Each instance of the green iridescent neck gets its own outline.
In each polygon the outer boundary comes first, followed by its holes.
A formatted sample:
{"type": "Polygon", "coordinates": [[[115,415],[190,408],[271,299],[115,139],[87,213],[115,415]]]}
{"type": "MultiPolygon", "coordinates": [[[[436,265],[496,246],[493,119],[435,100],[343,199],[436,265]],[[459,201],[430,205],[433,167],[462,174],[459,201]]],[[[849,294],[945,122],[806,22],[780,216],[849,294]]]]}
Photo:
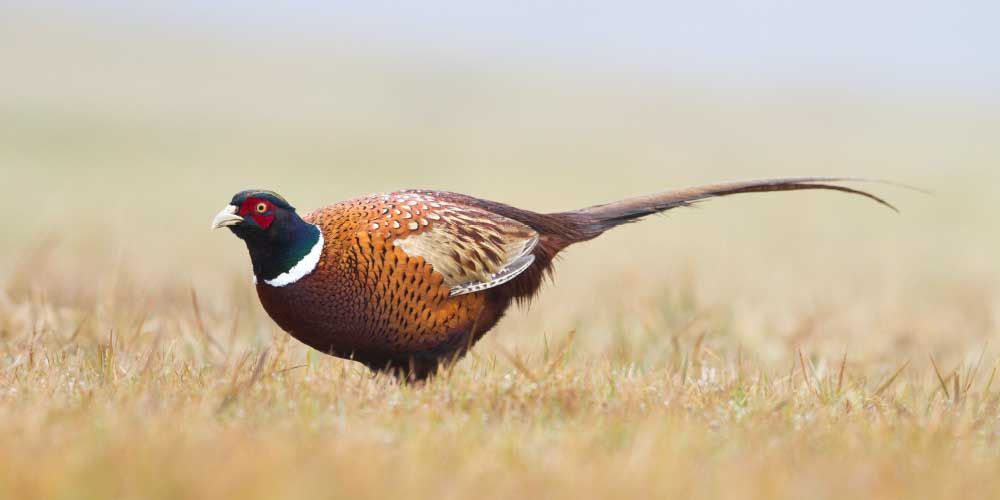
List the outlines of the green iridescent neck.
{"type": "Polygon", "coordinates": [[[319,228],[296,217],[295,221],[272,238],[261,241],[247,241],[256,280],[266,282],[278,279],[291,272],[316,250],[321,237],[319,228]]]}

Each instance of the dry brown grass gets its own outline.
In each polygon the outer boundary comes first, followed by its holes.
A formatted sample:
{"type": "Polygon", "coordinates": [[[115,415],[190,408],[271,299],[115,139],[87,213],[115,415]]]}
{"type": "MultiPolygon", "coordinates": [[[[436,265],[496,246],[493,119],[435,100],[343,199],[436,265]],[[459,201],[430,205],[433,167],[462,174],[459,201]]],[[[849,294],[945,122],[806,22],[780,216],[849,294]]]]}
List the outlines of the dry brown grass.
{"type": "Polygon", "coordinates": [[[0,259],[0,498],[53,498],[471,498],[486,497],[851,498],[992,497],[997,489],[1000,302],[1000,236],[996,228],[998,117],[996,105],[836,98],[830,95],[723,97],[630,82],[623,90],[539,72],[532,81],[485,72],[457,75],[347,59],[322,71],[312,57],[148,46],[140,59],[114,58],[115,45],[97,36],[72,39],[70,57],[49,45],[0,44],[0,54],[11,66],[0,81],[0,166],[5,190],[0,259]],[[236,190],[252,186],[276,188],[304,209],[362,192],[407,187],[451,188],[541,210],[563,209],[676,185],[779,174],[846,174],[890,178],[935,189],[934,196],[876,187],[904,210],[901,216],[838,195],[781,195],[724,200],[629,227],[570,251],[557,265],[557,277],[529,310],[513,311],[467,358],[425,386],[401,386],[351,363],[314,354],[276,329],[259,308],[250,288],[246,253],[232,236],[207,231],[208,219],[236,190]],[[59,57],[72,59],[80,79],[52,79],[45,69],[59,57]]]}
{"type": "MultiPolygon", "coordinates": [[[[654,362],[612,346],[603,351],[582,350],[570,333],[554,335],[545,348],[528,353],[488,346],[424,386],[403,386],[351,364],[313,355],[279,332],[249,343],[240,332],[270,330],[264,319],[236,321],[233,314],[208,314],[200,320],[192,306],[172,312],[126,308],[95,313],[53,307],[41,299],[27,304],[3,304],[0,430],[6,441],[0,456],[0,489],[11,498],[167,498],[384,497],[401,493],[420,498],[541,496],[559,498],[629,495],[706,498],[897,497],[990,496],[996,480],[999,391],[993,359],[949,366],[938,379],[923,360],[898,358],[899,365],[812,356],[800,350],[784,370],[767,369],[718,328],[696,322],[658,331],[654,340],[643,339],[643,353],[659,352],[654,362]]],[[[640,339],[652,333],[621,332],[640,339]]]]}

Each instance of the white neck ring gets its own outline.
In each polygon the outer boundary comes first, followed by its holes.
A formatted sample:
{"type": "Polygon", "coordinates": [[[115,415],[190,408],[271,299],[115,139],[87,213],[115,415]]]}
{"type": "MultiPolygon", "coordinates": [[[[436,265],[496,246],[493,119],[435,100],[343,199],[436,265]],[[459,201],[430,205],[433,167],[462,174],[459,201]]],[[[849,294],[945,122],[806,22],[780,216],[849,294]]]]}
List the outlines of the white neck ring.
{"type": "MultiPolygon", "coordinates": [[[[318,240],[308,254],[307,254],[289,270],[269,280],[264,280],[264,283],[273,287],[283,287],[297,282],[314,271],[320,260],[324,244],[324,240],[322,230],[319,230],[318,240]]],[[[258,282],[255,275],[254,282],[258,282]]]]}

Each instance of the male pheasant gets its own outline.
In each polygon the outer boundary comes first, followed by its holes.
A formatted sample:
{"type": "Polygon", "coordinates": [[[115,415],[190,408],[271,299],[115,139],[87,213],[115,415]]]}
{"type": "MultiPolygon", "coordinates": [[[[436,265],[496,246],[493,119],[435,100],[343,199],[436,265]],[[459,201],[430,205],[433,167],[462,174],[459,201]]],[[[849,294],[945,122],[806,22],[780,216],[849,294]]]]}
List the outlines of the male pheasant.
{"type": "Polygon", "coordinates": [[[361,362],[373,370],[390,372],[411,379],[423,379],[435,372],[440,363],[458,359],[501,318],[513,301],[526,302],[537,292],[556,255],[569,245],[595,238],[611,228],[657,213],[710,198],[742,193],[818,189],[839,191],[866,197],[893,209],[887,201],[869,193],[837,184],[851,179],[827,178],[786,178],[711,185],[638,197],[568,212],[543,214],[455,193],[423,190],[410,190],[364,196],[330,205],[301,218],[285,199],[270,190],[240,191],[212,222],[212,228],[227,227],[245,242],[250,253],[258,296],[263,306],[280,327],[304,343],[324,353],[361,362]]]}

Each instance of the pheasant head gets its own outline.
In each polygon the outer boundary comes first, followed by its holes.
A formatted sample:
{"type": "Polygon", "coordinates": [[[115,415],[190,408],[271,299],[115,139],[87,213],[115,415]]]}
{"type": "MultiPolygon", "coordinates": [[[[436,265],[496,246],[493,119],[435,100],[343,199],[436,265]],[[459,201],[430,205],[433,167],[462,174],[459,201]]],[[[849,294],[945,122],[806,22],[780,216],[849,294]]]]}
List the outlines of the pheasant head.
{"type": "Polygon", "coordinates": [[[251,259],[256,280],[272,286],[284,286],[298,280],[313,270],[319,261],[323,240],[320,230],[315,226],[304,221],[287,201],[275,192],[263,190],[246,190],[236,194],[227,206],[216,215],[212,222],[212,228],[226,227],[246,243],[251,259]]]}

